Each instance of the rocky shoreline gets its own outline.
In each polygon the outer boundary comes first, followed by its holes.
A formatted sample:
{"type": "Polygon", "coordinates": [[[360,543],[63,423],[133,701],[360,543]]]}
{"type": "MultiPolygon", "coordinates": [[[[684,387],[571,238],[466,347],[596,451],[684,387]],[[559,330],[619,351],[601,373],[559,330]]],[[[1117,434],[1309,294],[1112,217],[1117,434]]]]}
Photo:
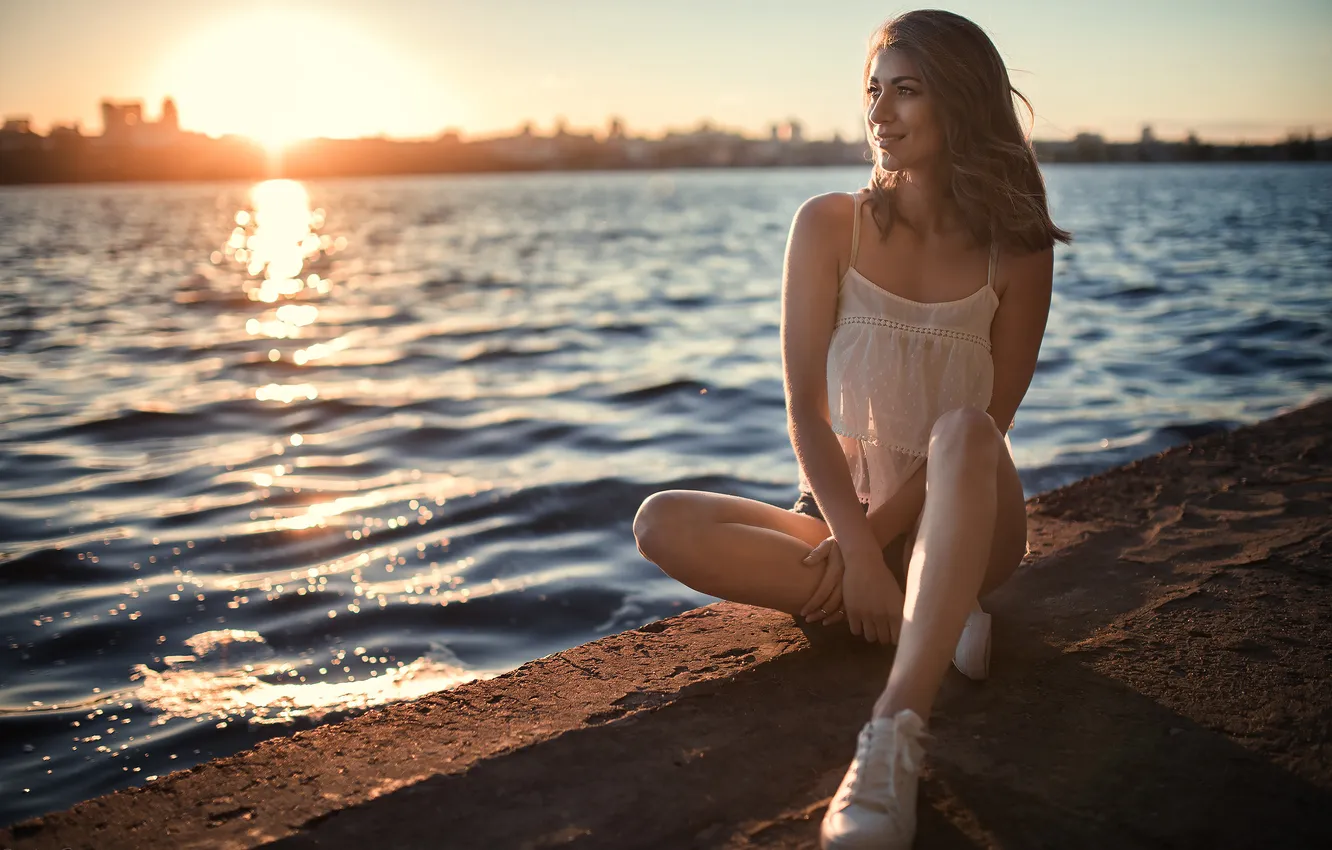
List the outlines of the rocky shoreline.
{"type": "MultiPolygon", "coordinates": [[[[1266,422],[1203,439],[1029,500],[1032,553],[1013,580],[985,600],[994,617],[993,679],[980,686],[951,673],[938,704],[921,798],[919,847],[1179,847],[1332,846],[1332,448],[1332,399],[1266,422]]],[[[891,651],[797,626],[786,616],[722,602],[531,662],[509,673],[298,734],[0,830],[3,848],[383,847],[402,848],[813,848],[822,811],[850,757],[855,738],[891,662],[891,651]]]]}

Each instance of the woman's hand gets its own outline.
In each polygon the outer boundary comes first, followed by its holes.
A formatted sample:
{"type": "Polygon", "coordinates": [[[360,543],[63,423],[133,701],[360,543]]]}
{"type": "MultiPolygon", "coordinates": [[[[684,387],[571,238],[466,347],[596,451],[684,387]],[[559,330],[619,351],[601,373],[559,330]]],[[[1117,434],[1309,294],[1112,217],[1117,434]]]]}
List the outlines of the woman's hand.
{"type": "Polygon", "coordinates": [[[883,559],[882,550],[866,549],[858,552],[843,552],[844,570],[842,581],[843,602],[849,627],[854,634],[864,636],[866,641],[897,644],[903,615],[904,595],[883,559]]]}
{"type": "Polygon", "coordinates": [[[801,609],[800,613],[809,623],[822,622],[826,627],[844,618],[845,613],[842,609],[842,583],[844,571],[843,559],[835,538],[828,537],[806,555],[802,562],[808,567],[824,566],[823,578],[814,593],[801,609]]]}

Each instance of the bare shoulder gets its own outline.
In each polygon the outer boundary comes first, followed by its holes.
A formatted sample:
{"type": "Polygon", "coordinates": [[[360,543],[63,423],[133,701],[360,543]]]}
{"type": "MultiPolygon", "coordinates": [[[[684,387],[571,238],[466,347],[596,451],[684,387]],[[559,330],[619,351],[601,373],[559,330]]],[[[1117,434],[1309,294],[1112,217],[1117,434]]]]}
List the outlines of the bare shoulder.
{"type": "Polygon", "coordinates": [[[855,203],[855,195],[835,192],[814,196],[803,203],[797,211],[792,224],[790,237],[791,247],[834,261],[840,266],[848,261],[855,203]]]}
{"type": "Polygon", "coordinates": [[[1050,292],[1053,270],[1053,247],[1029,251],[1018,248],[1005,247],[1000,250],[998,267],[995,284],[996,293],[1002,298],[1010,291],[1034,296],[1050,292]]]}
{"type": "Polygon", "coordinates": [[[855,195],[842,192],[830,192],[811,197],[802,204],[796,215],[798,220],[803,218],[826,223],[842,222],[849,230],[851,216],[853,211],[855,195]]]}

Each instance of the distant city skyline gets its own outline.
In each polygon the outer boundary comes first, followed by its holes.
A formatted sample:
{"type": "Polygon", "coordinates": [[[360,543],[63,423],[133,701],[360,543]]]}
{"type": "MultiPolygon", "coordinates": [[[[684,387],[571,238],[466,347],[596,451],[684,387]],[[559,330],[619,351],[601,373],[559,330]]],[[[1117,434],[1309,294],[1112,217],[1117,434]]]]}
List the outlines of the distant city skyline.
{"type": "MultiPolygon", "coordinates": [[[[411,143],[444,140],[479,142],[495,142],[525,138],[554,140],[566,136],[578,139],[630,138],[656,140],[692,136],[730,136],[755,140],[767,137],[775,141],[858,143],[867,144],[861,136],[836,129],[829,135],[821,137],[806,133],[804,122],[796,115],[756,130],[702,118],[689,125],[646,131],[628,125],[620,116],[609,115],[600,126],[573,127],[561,115],[547,128],[530,119],[484,134],[467,134],[459,127],[448,127],[430,136],[394,137],[384,133],[354,136],[304,135],[281,140],[281,148],[305,142],[382,140],[411,143]]],[[[90,126],[77,122],[53,122],[46,128],[39,127],[26,115],[6,114],[1,133],[31,133],[38,137],[77,137],[150,147],[175,143],[187,137],[218,139],[241,137],[264,143],[262,135],[230,132],[209,134],[181,124],[175,99],[168,94],[157,108],[139,98],[101,99],[99,121],[90,126]]],[[[1115,139],[1089,128],[1065,137],[1034,135],[1033,141],[1107,143],[1218,143],[1217,139],[1208,137],[1191,128],[1175,136],[1160,133],[1152,124],[1142,124],[1133,136],[1115,139]]],[[[1244,138],[1219,143],[1265,145],[1294,140],[1332,139],[1332,132],[1307,126],[1291,128],[1280,138],[1261,140],[1244,138]]]]}
{"type": "MultiPolygon", "coordinates": [[[[476,4],[445,0],[421,8],[407,0],[207,3],[10,0],[0,10],[0,114],[29,117],[38,131],[77,121],[88,135],[101,133],[100,101],[143,101],[151,121],[164,95],[176,100],[181,128],[213,135],[243,134],[271,144],[313,136],[430,138],[452,128],[468,138],[509,133],[528,121],[547,134],[562,120],[571,130],[603,132],[611,116],[645,136],[697,127],[701,121],[756,135],[791,118],[803,123],[808,137],[857,136],[859,127],[859,82],[865,39],[882,19],[905,7],[855,0],[837,3],[676,0],[668,9],[594,0],[569,6],[513,0],[476,4]]],[[[1021,88],[1036,106],[1036,138],[1068,138],[1085,131],[1116,139],[1136,138],[1146,124],[1161,138],[1181,138],[1191,131],[1207,139],[1265,141],[1296,132],[1332,133],[1331,4],[1320,0],[1178,2],[1060,3],[1049,0],[970,0],[946,5],[988,29],[1021,88]]]]}

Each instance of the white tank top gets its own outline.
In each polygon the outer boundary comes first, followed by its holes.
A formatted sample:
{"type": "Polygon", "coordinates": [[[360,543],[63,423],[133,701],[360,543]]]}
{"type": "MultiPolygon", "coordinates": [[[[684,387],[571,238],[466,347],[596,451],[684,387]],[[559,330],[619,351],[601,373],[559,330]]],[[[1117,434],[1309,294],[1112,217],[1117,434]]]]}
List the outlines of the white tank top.
{"type": "MultiPolygon", "coordinates": [[[[990,327],[1000,300],[993,287],[998,245],[991,244],[986,285],[965,298],[944,302],[919,302],[897,296],[872,283],[855,269],[863,195],[856,193],[850,264],[840,284],[835,326],[829,344],[826,373],[831,426],[841,443],[858,497],[871,510],[885,502],[925,461],[930,433],[939,415],[965,405],[985,410],[990,404],[993,382],[990,327]]],[[[802,472],[801,489],[810,490],[802,472]]]]}

